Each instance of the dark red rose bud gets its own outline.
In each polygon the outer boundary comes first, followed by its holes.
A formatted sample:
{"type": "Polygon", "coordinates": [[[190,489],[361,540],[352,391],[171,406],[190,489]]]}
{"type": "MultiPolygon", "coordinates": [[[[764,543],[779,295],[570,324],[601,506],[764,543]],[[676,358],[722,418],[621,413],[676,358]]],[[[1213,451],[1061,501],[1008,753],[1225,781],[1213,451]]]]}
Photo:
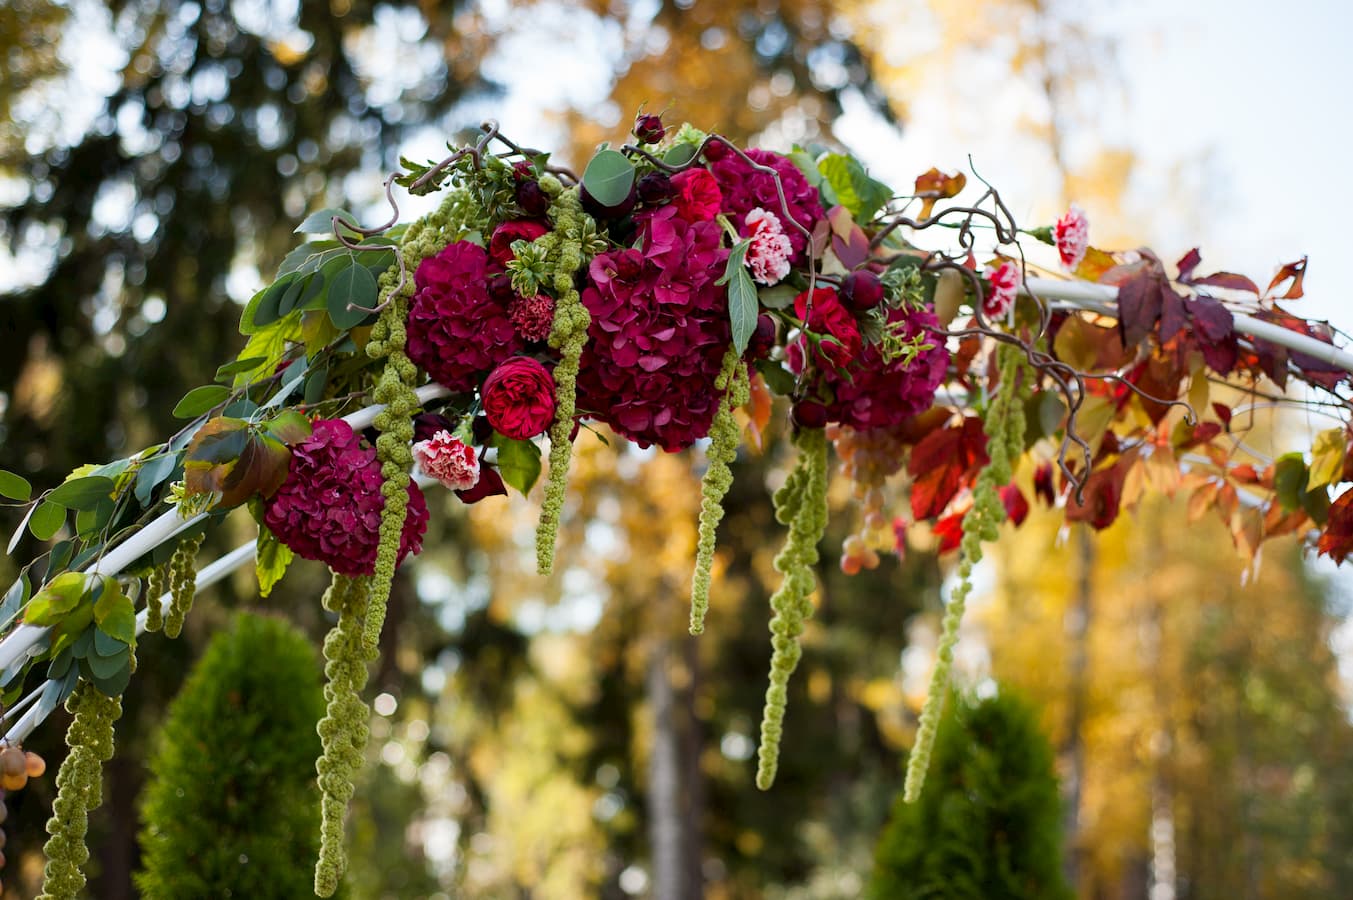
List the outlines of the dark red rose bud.
{"type": "Polygon", "coordinates": [[[515,190],[515,196],[518,206],[529,216],[539,217],[544,215],[548,212],[550,205],[550,198],[544,192],[536,180],[526,180],[518,183],[515,190]]]}
{"type": "Polygon", "coordinates": [[[414,427],[414,442],[418,442],[432,439],[438,431],[454,432],[456,426],[447,417],[434,413],[422,413],[414,417],[413,423],[414,427]]]}
{"type": "Polygon", "coordinates": [[[721,160],[728,156],[732,153],[731,148],[724,142],[717,140],[713,140],[708,143],[703,152],[705,159],[711,162],[716,162],[721,160]]]}
{"type": "Polygon", "coordinates": [[[673,198],[677,192],[670,177],[666,173],[654,172],[641,177],[636,184],[636,193],[640,202],[650,206],[673,198]]]}
{"type": "Polygon", "coordinates": [[[505,308],[518,296],[512,288],[510,276],[505,273],[491,276],[487,283],[489,296],[496,303],[505,308]]]}
{"type": "Polygon", "coordinates": [[[840,302],[855,313],[867,312],[878,306],[884,300],[884,289],[881,281],[877,275],[867,270],[853,271],[843,279],[839,293],[840,302]]]}
{"type": "Polygon", "coordinates": [[[585,211],[595,219],[602,220],[613,220],[622,218],[632,211],[637,201],[637,195],[635,189],[631,188],[629,195],[620,204],[610,207],[603,206],[582,186],[580,190],[581,203],[585,211]]]}
{"type": "Polygon", "coordinates": [[[769,314],[763,313],[759,315],[756,328],[749,342],[745,355],[750,359],[755,360],[765,357],[774,345],[777,334],[775,319],[769,314]]]}
{"type": "Polygon", "coordinates": [[[653,144],[662,141],[666,133],[660,117],[654,114],[641,114],[636,117],[633,132],[642,143],[653,144]]]}
{"type": "Polygon", "coordinates": [[[826,406],[819,402],[811,400],[799,400],[792,408],[791,414],[793,422],[800,428],[822,428],[828,423],[828,411],[826,406]]]}

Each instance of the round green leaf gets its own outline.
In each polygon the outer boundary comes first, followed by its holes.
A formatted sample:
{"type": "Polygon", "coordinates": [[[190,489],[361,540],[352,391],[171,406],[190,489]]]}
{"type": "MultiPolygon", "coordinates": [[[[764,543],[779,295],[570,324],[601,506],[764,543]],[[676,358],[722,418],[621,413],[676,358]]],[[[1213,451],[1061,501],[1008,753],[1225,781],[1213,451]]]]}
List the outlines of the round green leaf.
{"type": "Polygon", "coordinates": [[[329,290],[327,307],[330,318],[336,329],[347,330],[363,322],[370,314],[367,310],[376,305],[378,290],[376,279],[367,268],[353,259],[349,264],[334,276],[329,290]]]}
{"type": "Polygon", "coordinates": [[[230,396],[232,390],[222,385],[205,385],[193,389],[181,399],[172,412],[173,417],[188,419],[194,418],[210,410],[224,401],[230,396]]]}
{"type": "Polygon", "coordinates": [[[83,510],[95,508],[100,502],[109,498],[115,489],[114,480],[104,476],[88,476],[68,480],[53,490],[47,497],[47,502],[54,503],[69,509],[83,510]]]}
{"type": "Polygon", "coordinates": [[[633,164],[626,156],[618,151],[606,149],[598,151],[589,163],[583,175],[583,186],[596,202],[607,207],[619,206],[627,199],[635,181],[635,172],[633,164]]]}
{"type": "Polygon", "coordinates": [[[14,473],[4,470],[0,470],[0,496],[24,502],[30,499],[32,491],[31,484],[24,478],[14,473]]]}

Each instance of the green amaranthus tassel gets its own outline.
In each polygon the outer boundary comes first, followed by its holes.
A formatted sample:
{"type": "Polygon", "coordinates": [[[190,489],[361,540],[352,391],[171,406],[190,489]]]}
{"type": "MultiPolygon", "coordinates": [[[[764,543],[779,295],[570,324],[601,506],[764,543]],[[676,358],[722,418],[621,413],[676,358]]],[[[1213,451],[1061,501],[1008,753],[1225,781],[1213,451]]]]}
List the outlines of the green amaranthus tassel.
{"type": "Polygon", "coordinates": [[[810,596],[816,586],[815,566],[819,558],[817,548],[827,526],[827,445],[822,429],[801,429],[795,439],[800,454],[795,468],[774,497],[777,521],[790,526],[785,545],[774,560],[774,568],[783,575],[782,583],[769,600],[774,613],[770,624],[773,650],[769,680],[762,720],[756,783],[759,789],[768,790],[775,780],[787,698],[788,681],[802,655],[799,641],[807,618],[813,613],[810,596]]]}
{"type": "Polygon", "coordinates": [[[547,262],[551,263],[554,276],[555,316],[548,344],[560,353],[561,358],[553,373],[556,386],[556,411],[550,434],[549,468],[537,536],[537,565],[540,575],[552,572],[557,537],[564,501],[572,448],[571,438],[576,410],[576,383],[581,355],[591,320],[574,282],[575,274],[583,267],[588,249],[585,245],[586,236],[595,231],[595,225],[582,209],[577,189],[565,190],[556,177],[547,175],[540,179],[540,186],[552,199],[550,214],[555,226],[553,231],[536,240],[535,245],[545,244],[547,262]]]}
{"type": "Polygon", "coordinates": [[[401,536],[405,524],[413,458],[410,444],[414,435],[413,419],[420,406],[414,387],[419,372],[405,352],[407,338],[406,325],[410,301],[415,289],[413,273],[423,260],[438,253],[453,238],[459,236],[459,219],[455,214],[463,202],[463,192],[452,192],[437,211],[409,226],[398,250],[403,259],[407,277],[400,284],[398,263],[380,277],[380,293],[384,307],[372,330],[366,349],[369,358],[386,361],[373,392],[373,399],[385,406],[372,423],[379,433],[376,442],[377,458],[382,462],[382,494],[384,498],[373,578],[370,591],[370,606],[365,615],[364,650],[370,659],[376,655],[398,557],[401,536]]]}
{"type": "Polygon", "coordinates": [[[113,727],[122,710],[121,698],[107,696],[90,683],[82,680],[66,702],[66,709],[74,715],[67,734],[68,754],[61,766],[56,780],[58,795],[53,804],[53,815],[46,825],[49,837],[44,849],[47,860],[42,891],[38,900],[75,900],[87,881],[81,869],[90,856],[85,841],[89,813],[100,805],[102,798],[102,763],[113,756],[113,727]]]}
{"type": "Polygon", "coordinates": [[[723,394],[710,429],[711,442],[707,452],[708,466],[702,480],[702,495],[696,563],[692,583],[690,623],[689,630],[692,635],[703,633],[708,605],[717,528],[724,515],[723,500],[733,481],[729,465],[735,460],[740,439],[740,432],[732,411],[748,402],[750,395],[750,383],[747,367],[734,347],[730,346],[724,356],[722,369],[714,386],[723,394]]]}
{"type": "Polygon", "coordinates": [[[978,475],[973,491],[973,504],[962,520],[961,556],[957,582],[946,608],[934,666],[913,749],[908,761],[904,789],[904,801],[910,803],[918,799],[925,779],[948,686],[955,647],[968,596],[972,589],[971,572],[982,557],[982,542],[996,539],[1006,513],[998,491],[1012,479],[1013,464],[1022,452],[1026,424],[1021,391],[1029,388],[1024,355],[1019,348],[1003,344],[999,350],[1000,382],[985,422],[989,462],[978,475]]]}
{"type": "Polygon", "coordinates": [[[323,600],[324,609],[340,614],[338,621],[324,641],[327,713],[318,725],[323,751],[316,765],[321,793],[321,844],[315,872],[315,893],[322,897],[332,896],[337,889],[347,864],[344,842],[344,819],[354,788],[354,778],[364,764],[364,751],[369,735],[369,709],[360,696],[368,677],[364,635],[371,579],[335,575],[323,600]]]}
{"type": "MultiPolygon", "coordinates": [[[[178,637],[195,598],[196,557],[205,538],[203,533],[179,541],[168,565],[168,574],[171,604],[163,623],[164,634],[171,639],[178,637]]],[[[155,596],[156,608],[158,612],[158,595],[155,596]]],[[[150,615],[148,614],[148,631],[150,615]]]]}
{"type": "Polygon", "coordinates": [[[155,632],[163,629],[163,611],[160,604],[160,599],[165,592],[169,577],[169,564],[154,567],[147,577],[146,586],[147,609],[146,632],[155,632]]]}

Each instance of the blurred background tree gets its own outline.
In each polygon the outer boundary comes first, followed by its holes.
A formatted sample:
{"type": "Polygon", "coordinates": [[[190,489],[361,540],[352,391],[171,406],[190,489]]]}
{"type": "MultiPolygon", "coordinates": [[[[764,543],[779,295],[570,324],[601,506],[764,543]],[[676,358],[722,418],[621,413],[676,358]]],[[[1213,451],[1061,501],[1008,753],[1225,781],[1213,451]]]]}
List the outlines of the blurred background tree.
{"type": "MultiPolygon", "coordinates": [[[[1142,218],[1125,193],[1143,169],[1111,113],[1125,102],[1110,42],[1091,7],[1024,0],[823,0],[413,3],[319,0],[278,3],[16,0],[0,8],[0,261],[0,462],[47,487],[79,463],[125,455],[172,432],[172,405],[237,350],[239,305],[274,269],[306,209],[341,204],[384,219],[379,184],[399,154],[432,156],[484,117],[501,118],[509,134],[578,162],[602,139],[617,140],[638,105],[773,146],[847,138],[870,160],[902,132],[921,139],[885,160],[898,186],[935,163],[952,169],[975,144],[981,169],[1046,217],[1074,198],[1090,208],[1098,240],[1139,232],[1121,223],[1142,218]]],[[[778,538],[766,490],[783,478],[783,447],[741,455],[724,525],[710,629],[697,641],[683,629],[701,458],[619,450],[584,432],[558,575],[544,582],[531,573],[530,532],[537,504],[516,498],[467,508],[444,496],[422,560],[398,580],[376,673],[371,761],[351,825],[353,897],[846,898],[862,892],[911,734],[942,574],[920,533],[907,559],[846,579],[831,564],[851,523],[847,485],[836,485],[818,607],[791,690],[786,751],[775,791],[755,791],[751,763],[769,653],[766,602],[778,538]]],[[[1102,550],[1050,550],[1051,527],[1026,528],[999,575],[990,620],[972,633],[972,680],[993,672],[1035,698],[1067,788],[1068,874],[1082,897],[1144,897],[1152,877],[1181,896],[1340,896],[1353,882],[1344,848],[1353,842],[1347,707],[1328,647],[1336,617],[1294,556],[1270,551],[1260,594],[1188,570],[1188,559],[1233,559],[1224,533],[1166,547],[1157,602],[1117,602],[1140,572],[1111,548],[1152,534],[1123,520],[1102,550]],[[1157,632],[1161,667],[1121,648],[1157,632]],[[1081,632],[1064,630],[1084,596],[1094,612],[1081,632]],[[1075,593],[1083,570],[1094,593],[1075,593]]],[[[199,603],[182,641],[148,640],[108,774],[108,799],[92,826],[94,897],[130,897],[138,852],[129,823],[142,787],[146,740],[191,660],[231,607],[260,604],[319,634],[322,573],[301,563],[265,602],[243,575],[199,603]]],[[[7,890],[31,896],[52,790],[49,778],[10,800],[7,890]]],[[[54,720],[32,742],[56,766],[62,729],[54,720]]]]}

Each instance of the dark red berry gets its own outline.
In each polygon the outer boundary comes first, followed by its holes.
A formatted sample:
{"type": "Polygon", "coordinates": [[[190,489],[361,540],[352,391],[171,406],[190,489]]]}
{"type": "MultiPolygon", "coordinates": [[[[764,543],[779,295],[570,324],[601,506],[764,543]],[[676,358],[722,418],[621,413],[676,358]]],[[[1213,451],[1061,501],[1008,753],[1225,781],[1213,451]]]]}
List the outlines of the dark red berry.
{"type": "Polygon", "coordinates": [[[660,117],[654,114],[641,114],[636,117],[633,132],[642,143],[655,144],[663,140],[666,132],[660,117]]]}
{"type": "Polygon", "coordinates": [[[801,400],[794,404],[791,412],[793,421],[799,428],[822,428],[827,424],[828,416],[827,406],[819,402],[811,400],[801,400]]]}
{"type": "Polygon", "coordinates": [[[600,220],[613,220],[622,218],[632,211],[637,201],[637,195],[635,190],[631,188],[629,195],[617,205],[608,207],[601,204],[589,193],[584,185],[580,190],[581,203],[585,211],[594,218],[600,220]]]}
{"type": "Polygon", "coordinates": [[[526,180],[518,183],[515,190],[515,196],[518,206],[529,216],[539,217],[544,215],[548,212],[550,205],[550,199],[541,188],[538,182],[534,180],[526,180]]]}
{"type": "Polygon", "coordinates": [[[884,288],[880,279],[875,273],[867,270],[853,271],[843,279],[839,293],[839,297],[843,305],[854,312],[861,313],[871,310],[878,306],[884,299],[884,288]]]}
{"type": "Polygon", "coordinates": [[[746,352],[746,356],[753,360],[765,357],[774,345],[777,334],[775,319],[769,314],[763,313],[759,315],[756,328],[749,342],[746,352]]]}
{"type": "Polygon", "coordinates": [[[660,172],[653,172],[641,177],[636,184],[636,191],[639,201],[647,205],[657,204],[670,199],[675,196],[676,192],[668,175],[660,172]]]}

